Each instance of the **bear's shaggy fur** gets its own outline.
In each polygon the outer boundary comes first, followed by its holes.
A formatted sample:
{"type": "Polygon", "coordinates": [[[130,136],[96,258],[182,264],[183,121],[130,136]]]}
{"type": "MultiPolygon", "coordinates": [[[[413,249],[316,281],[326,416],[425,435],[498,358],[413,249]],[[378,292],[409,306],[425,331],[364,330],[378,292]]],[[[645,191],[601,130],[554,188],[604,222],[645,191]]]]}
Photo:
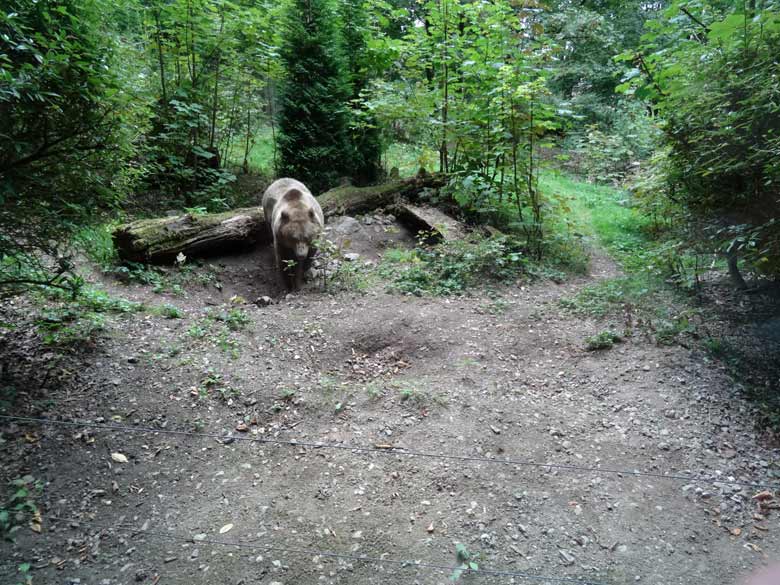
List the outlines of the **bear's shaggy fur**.
{"type": "Polygon", "coordinates": [[[304,273],[308,268],[316,250],[313,244],[323,229],[324,217],[320,205],[305,185],[297,180],[289,178],[283,178],[277,180],[266,189],[262,201],[266,222],[270,229],[273,239],[277,265],[288,289],[297,290],[302,286],[304,273]]]}

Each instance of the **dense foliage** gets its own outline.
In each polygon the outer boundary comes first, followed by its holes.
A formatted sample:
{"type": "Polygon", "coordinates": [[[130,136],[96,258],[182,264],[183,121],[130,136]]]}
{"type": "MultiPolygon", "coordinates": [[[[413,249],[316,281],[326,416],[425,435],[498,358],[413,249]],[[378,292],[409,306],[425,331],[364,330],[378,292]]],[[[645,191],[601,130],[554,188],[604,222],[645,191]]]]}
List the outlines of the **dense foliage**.
{"type": "Polygon", "coordinates": [[[37,281],[62,285],[70,266],[61,249],[62,242],[97,210],[109,208],[117,203],[133,173],[127,166],[132,118],[129,93],[123,92],[116,68],[119,56],[106,16],[110,11],[109,4],[100,0],[32,1],[17,0],[0,13],[0,190],[0,285],[6,291],[37,281]]]}
{"type": "Polygon", "coordinates": [[[780,206],[780,71],[780,17],[773,2],[762,3],[762,10],[750,3],[699,2],[695,7],[674,1],[661,17],[650,22],[639,52],[628,52],[623,58],[635,64],[620,89],[652,102],[662,117],[665,148],[658,153],[652,179],[645,185],[644,198],[649,209],[673,219],[672,227],[681,231],[687,243],[702,251],[722,251],[733,260],[739,252],[754,270],[767,275],[780,275],[780,224],[777,219],[780,206]]]}
{"type": "Polygon", "coordinates": [[[339,178],[349,174],[354,158],[353,148],[349,140],[349,102],[351,91],[346,63],[337,31],[337,15],[331,2],[327,0],[295,0],[289,3],[285,17],[284,41],[280,50],[285,76],[280,90],[279,143],[282,175],[299,178],[317,194],[338,183],[339,178]]]}
{"type": "Polygon", "coordinates": [[[297,176],[319,193],[346,178],[363,185],[380,180],[388,147],[412,159],[407,172],[422,167],[447,174],[448,186],[440,195],[470,221],[491,223],[519,240],[525,255],[576,254],[573,219],[567,198],[539,183],[542,164],[563,164],[597,183],[630,183],[654,225],[678,238],[667,250],[677,259],[681,246],[695,244],[696,252],[739,252],[759,274],[778,274],[780,250],[776,213],[778,194],[778,23],[776,2],[656,2],[597,0],[534,2],[307,0],[264,1],[236,0],[127,0],[118,4],[99,0],[14,0],[0,15],[0,102],[3,145],[0,151],[2,278],[7,281],[36,281],[69,271],[66,249],[72,234],[111,208],[133,215],[183,208],[213,211],[249,202],[270,178],[283,174],[297,176]]]}

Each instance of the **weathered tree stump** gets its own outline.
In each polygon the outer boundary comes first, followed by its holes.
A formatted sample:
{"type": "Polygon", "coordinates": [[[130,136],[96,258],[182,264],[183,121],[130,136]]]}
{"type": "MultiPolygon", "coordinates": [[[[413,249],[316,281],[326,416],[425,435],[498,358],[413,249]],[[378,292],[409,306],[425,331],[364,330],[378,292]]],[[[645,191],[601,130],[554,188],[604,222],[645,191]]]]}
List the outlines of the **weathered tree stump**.
{"type": "MultiPolygon", "coordinates": [[[[268,238],[262,207],[252,207],[215,214],[188,214],[177,216],[139,220],[119,227],[113,233],[114,244],[121,259],[139,262],[160,263],[172,261],[181,253],[188,257],[225,252],[231,249],[251,246],[268,238]]],[[[415,200],[423,189],[437,189],[445,183],[442,176],[428,174],[368,187],[341,186],[319,196],[318,200],[326,216],[365,212],[397,202],[401,199],[415,200]]]]}

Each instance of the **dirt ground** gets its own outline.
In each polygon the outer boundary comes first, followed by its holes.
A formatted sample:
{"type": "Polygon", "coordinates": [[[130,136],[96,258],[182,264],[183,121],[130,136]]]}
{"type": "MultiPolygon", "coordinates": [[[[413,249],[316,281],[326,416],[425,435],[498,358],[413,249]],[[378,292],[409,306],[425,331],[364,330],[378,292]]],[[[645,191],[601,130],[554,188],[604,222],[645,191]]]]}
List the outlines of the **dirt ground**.
{"type": "MultiPolygon", "coordinates": [[[[289,299],[278,289],[269,249],[207,261],[216,278],[185,287],[182,294],[154,294],[151,286],[101,279],[111,294],[153,305],[168,301],[184,313],[179,320],[145,312],[112,318],[95,348],[62,356],[41,345],[31,331],[6,331],[0,341],[10,377],[25,381],[14,411],[20,415],[192,433],[159,434],[0,421],[1,483],[29,473],[45,483],[38,501],[43,516],[40,534],[25,526],[14,543],[0,543],[0,583],[18,583],[17,565],[30,561],[33,583],[94,585],[145,584],[434,584],[451,582],[458,543],[465,547],[480,569],[458,579],[467,583],[734,584],[749,571],[780,557],[780,504],[769,494],[754,500],[761,488],[726,483],[780,484],[780,452],[754,431],[752,408],[720,366],[688,348],[657,346],[638,331],[609,351],[585,352],[584,339],[616,323],[576,317],[560,308],[559,300],[618,271],[609,258],[596,253],[590,275],[562,283],[523,282],[464,298],[422,298],[389,294],[380,281],[363,292],[325,292],[315,283],[289,299]],[[702,481],[521,465],[517,461],[714,478],[702,481]],[[229,330],[227,313],[237,306],[252,319],[245,327],[229,330]],[[245,438],[363,447],[372,451],[257,442],[245,438]],[[382,450],[387,446],[475,459],[419,457],[382,450]],[[250,302],[265,294],[277,301],[266,307],[250,302]]],[[[347,223],[339,237],[365,261],[377,261],[385,247],[411,239],[384,218],[368,218],[368,224],[347,223]]],[[[27,308],[20,301],[3,309],[4,320],[23,319],[27,308]]]]}

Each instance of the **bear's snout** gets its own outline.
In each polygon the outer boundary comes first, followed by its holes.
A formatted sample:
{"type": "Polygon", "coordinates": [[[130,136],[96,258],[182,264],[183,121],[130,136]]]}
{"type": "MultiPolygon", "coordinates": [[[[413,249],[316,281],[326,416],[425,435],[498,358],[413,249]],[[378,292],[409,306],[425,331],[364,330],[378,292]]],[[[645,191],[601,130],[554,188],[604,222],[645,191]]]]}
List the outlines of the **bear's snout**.
{"type": "Polygon", "coordinates": [[[297,242],[295,245],[295,255],[298,261],[302,261],[308,258],[309,251],[309,247],[308,243],[304,242],[297,242]]]}

